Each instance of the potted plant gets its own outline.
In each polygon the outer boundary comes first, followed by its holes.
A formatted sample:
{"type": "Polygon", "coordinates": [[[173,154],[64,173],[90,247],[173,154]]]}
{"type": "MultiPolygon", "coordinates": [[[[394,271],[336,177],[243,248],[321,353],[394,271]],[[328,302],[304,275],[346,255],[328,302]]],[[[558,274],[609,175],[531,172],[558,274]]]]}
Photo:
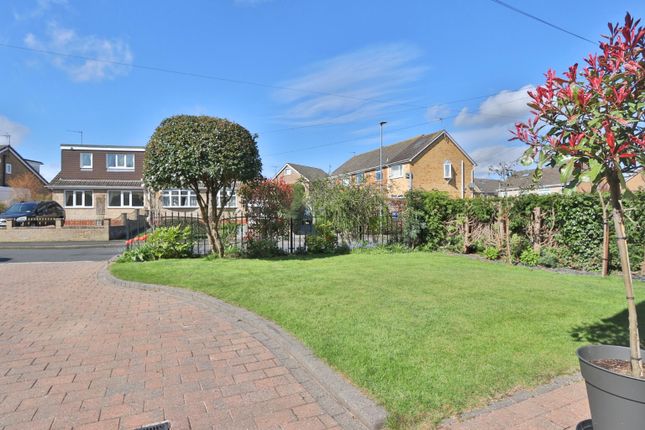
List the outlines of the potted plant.
{"type": "Polygon", "coordinates": [[[574,189],[583,182],[591,182],[593,190],[601,185],[609,190],[615,231],[626,295],[629,324],[629,347],[596,345],[582,347],[578,351],[582,374],[586,382],[594,430],[629,430],[645,428],[645,381],[643,373],[637,316],[624,220],[622,199],[626,191],[624,175],[645,166],[645,29],[627,13],[623,25],[609,23],[609,33],[599,45],[601,53],[587,56],[586,65],[580,74],[577,63],[559,78],[553,70],[547,71],[545,84],[529,92],[533,117],[526,122],[516,124],[513,138],[530,145],[522,158],[525,164],[537,163],[536,180],[544,166],[558,166],[567,189],[574,189]]]}

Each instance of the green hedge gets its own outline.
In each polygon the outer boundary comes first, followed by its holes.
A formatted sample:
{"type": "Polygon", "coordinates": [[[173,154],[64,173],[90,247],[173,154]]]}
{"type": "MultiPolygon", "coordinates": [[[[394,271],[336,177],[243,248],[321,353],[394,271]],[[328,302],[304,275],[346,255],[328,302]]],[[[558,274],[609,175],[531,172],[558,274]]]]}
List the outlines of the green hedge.
{"type": "MultiPolygon", "coordinates": [[[[405,242],[412,247],[434,250],[445,249],[457,252],[481,252],[490,247],[499,246],[497,222],[501,215],[507,212],[511,239],[511,252],[513,260],[518,261],[525,250],[532,247],[533,210],[540,207],[542,223],[540,264],[587,270],[596,270],[600,268],[603,231],[601,202],[598,195],[585,193],[540,195],[530,194],[506,198],[485,198],[479,197],[467,200],[455,199],[442,192],[411,191],[407,193],[405,209],[403,213],[405,242]],[[471,231],[489,231],[489,236],[479,241],[475,240],[464,247],[464,231],[466,221],[471,231]]],[[[624,203],[631,262],[634,270],[638,270],[643,262],[645,247],[645,192],[638,192],[631,196],[625,196],[624,203]]],[[[613,233],[613,225],[610,214],[611,248],[610,268],[620,268],[613,233]]],[[[501,255],[505,254],[505,245],[498,250],[501,255]]],[[[525,261],[530,254],[525,253],[525,261]]]]}

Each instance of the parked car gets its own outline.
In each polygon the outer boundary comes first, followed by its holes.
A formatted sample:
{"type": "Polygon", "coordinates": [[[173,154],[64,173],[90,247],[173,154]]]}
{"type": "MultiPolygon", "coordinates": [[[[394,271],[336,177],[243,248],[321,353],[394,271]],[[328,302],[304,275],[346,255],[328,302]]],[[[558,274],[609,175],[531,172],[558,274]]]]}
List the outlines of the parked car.
{"type": "Polygon", "coordinates": [[[16,203],[11,206],[5,211],[0,214],[0,227],[6,227],[6,221],[10,219],[13,220],[15,225],[27,226],[36,225],[34,226],[55,225],[55,219],[60,218],[64,223],[65,216],[65,212],[61,205],[53,201],[32,201],[30,202],[24,202],[16,203]]]}

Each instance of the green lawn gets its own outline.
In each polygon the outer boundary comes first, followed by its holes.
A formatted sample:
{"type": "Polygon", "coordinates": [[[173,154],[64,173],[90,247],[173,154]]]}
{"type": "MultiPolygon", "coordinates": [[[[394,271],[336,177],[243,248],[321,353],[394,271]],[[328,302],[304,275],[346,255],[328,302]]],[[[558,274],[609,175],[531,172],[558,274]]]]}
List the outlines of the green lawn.
{"type": "MultiPolygon", "coordinates": [[[[111,266],[112,274],[125,279],[193,288],[246,308],[276,322],[299,338],[319,356],[384,405],[390,414],[389,427],[410,428],[422,423],[428,424],[478,405],[517,388],[533,386],[578,368],[574,350],[583,343],[603,341],[623,342],[624,300],[621,279],[559,274],[433,253],[359,254],[310,259],[241,260],[170,260],[146,263],[119,263],[111,266]]],[[[642,291],[643,283],[636,283],[637,295],[642,291]]]]}

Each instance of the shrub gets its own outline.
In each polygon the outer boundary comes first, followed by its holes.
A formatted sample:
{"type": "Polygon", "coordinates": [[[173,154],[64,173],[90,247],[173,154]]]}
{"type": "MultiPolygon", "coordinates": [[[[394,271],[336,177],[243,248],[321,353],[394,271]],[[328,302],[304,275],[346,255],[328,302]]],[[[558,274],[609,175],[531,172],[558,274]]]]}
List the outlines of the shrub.
{"type": "Polygon", "coordinates": [[[346,186],[338,182],[326,179],[312,182],[309,187],[309,203],[318,222],[324,220],[331,223],[343,242],[349,242],[360,237],[363,230],[368,226],[374,226],[380,215],[387,213],[387,209],[384,194],[376,187],[361,185],[352,185],[346,186]]]}
{"type": "Polygon", "coordinates": [[[520,258],[520,262],[525,265],[530,266],[536,266],[538,263],[540,259],[540,254],[532,249],[531,248],[527,248],[521,253],[520,258]]]}
{"type": "Polygon", "coordinates": [[[139,246],[127,250],[119,259],[119,261],[130,261],[134,262],[155,260],[173,258],[184,258],[192,256],[194,246],[190,227],[172,226],[174,227],[161,227],[156,229],[151,233],[147,235],[145,243],[139,246]]]}
{"type": "Polygon", "coordinates": [[[490,260],[498,260],[500,256],[500,252],[498,248],[494,247],[488,247],[483,250],[484,257],[490,260]]]}
{"type": "Polygon", "coordinates": [[[149,234],[145,245],[150,247],[155,259],[178,258],[183,258],[192,256],[193,252],[193,244],[190,227],[184,227],[174,226],[176,227],[158,228],[149,234]]]}
{"type": "Polygon", "coordinates": [[[543,248],[539,259],[538,264],[542,266],[551,268],[558,267],[560,258],[559,259],[558,250],[554,248],[543,248]]]}
{"type": "Polygon", "coordinates": [[[237,246],[233,245],[228,245],[225,247],[225,251],[224,253],[225,257],[230,258],[238,258],[242,256],[243,254],[242,250],[237,246]]]}
{"type": "Polygon", "coordinates": [[[246,245],[246,249],[243,255],[249,258],[268,258],[283,255],[286,253],[278,247],[276,241],[271,239],[250,239],[246,245]]]}
{"type": "Polygon", "coordinates": [[[149,261],[154,260],[154,256],[151,251],[151,248],[145,244],[140,246],[139,246],[126,250],[122,255],[118,257],[117,262],[138,262],[149,261]]]}
{"type": "Polygon", "coordinates": [[[228,222],[224,221],[219,227],[220,233],[221,239],[222,237],[222,242],[225,246],[225,254],[226,252],[226,248],[231,246],[231,244],[235,242],[238,230],[238,224],[235,222],[228,222]]]}
{"type": "Polygon", "coordinates": [[[330,253],[334,252],[337,246],[337,237],[330,223],[322,221],[316,224],[314,234],[306,236],[305,242],[307,250],[311,253],[318,254],[330,253]]]}
{"type": "Polygon", "coordinates": [[[510,243],[511,247],[511,254],[514,259],[519,259],[525,250],[530,249],[531,245],[530,241],[525,237],[517,234],[512,234],[510,243]]]}

